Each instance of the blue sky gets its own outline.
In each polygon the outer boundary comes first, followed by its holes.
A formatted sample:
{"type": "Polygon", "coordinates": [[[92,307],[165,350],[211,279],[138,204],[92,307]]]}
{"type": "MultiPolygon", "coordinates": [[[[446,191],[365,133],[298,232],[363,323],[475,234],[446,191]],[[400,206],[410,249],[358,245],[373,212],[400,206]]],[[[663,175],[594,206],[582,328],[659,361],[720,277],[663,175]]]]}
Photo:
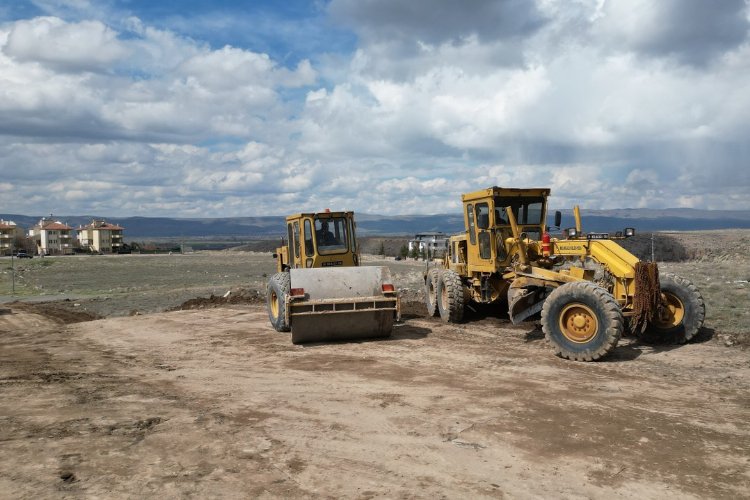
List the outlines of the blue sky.
{"type": "Polygon", "coordinates": [[[458,210],[461,193],[492,185],[552,187],[554,206],[750,209],[750,38],[750,11],[747,0],[575,0],[420,1],[354,0],[263,2],[36,0],[0,3],[0,212],[31,214],[222,216],[277,214],[330,207],[382,214],[443,213],[458,210]]]}

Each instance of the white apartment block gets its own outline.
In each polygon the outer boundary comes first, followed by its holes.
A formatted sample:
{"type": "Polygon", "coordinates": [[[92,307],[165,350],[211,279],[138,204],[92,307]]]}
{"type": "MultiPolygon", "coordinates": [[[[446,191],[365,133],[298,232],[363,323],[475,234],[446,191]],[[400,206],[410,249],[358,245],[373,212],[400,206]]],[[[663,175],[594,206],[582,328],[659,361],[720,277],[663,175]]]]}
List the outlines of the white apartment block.
{"type": "Polygon", "coordinates": [[[19,248],[18,242],[23,239],[25,235],[23,229],[17,226],[16,222],[0,219],[0,256],[6,255],[4,256],[10,255],[12,251],[17,251],[24,248],[23,247],[19,248]]]}
{"type": "Polygon", "coordinates": [[[108,223],[102,220],[93,220],[89,225],[78,227],[78,240],[82,248],[87,248],[92,251],[99,252],[105,254],[116,253],[123,247],[123,232],[124,228],[117,225],[108,223]]]}
{"type": "Polygon", "coordinates": [[[439,232],[432,233],[422,233],[416,234],[414,238],[408,242],[408,248],[410,253],[416,248],[417,252],[421,252],[432,257],[442,256],[448,247],[449,238],[445,233],[439,232]]]}
{"type": "Polygon", "coordinates": [[[59,221],[55,221],[51,219],[43,218],[38,223],[29,230],[29,237],[33,238],[36,244],[38,254],[43,255],[69,255],[73,253],[73,243],[74,238],[72,233],[73,228],[59,221]]]}

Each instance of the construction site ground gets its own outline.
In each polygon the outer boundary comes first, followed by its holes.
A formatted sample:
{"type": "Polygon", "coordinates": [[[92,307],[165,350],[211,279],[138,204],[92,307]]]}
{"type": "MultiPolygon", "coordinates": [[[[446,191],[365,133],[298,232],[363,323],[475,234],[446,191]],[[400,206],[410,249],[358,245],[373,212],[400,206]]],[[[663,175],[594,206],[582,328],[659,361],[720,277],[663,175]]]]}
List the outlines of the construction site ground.
{"type": "MultiPolygon", "coordinates": [[[[747,272],[729,255],[661,266],[695,279],[707,297],[708,320],[698,339],[684,346],[648,345],[627,337],[605,361],[590,363],[567,362],[552,355],[536,320],[514,326],[499,312],[480,310],[458,326],[425,316],[418,283],[424,263],[368,260],[389,265],[405,297],[403,321],[388,340],[297,345],[270,327],[258,283],[267,278],[267,257],[219,252],[188,256],[125,256],[146,285],[132,289],[87,293],[82,284],[50,289],[54,271],[76,265],[73,258],[61,258],[50,265],[24,263],[23,289],[58,300],[39,302],[29,291],[21,302],[7,297],[0,310],[0,493],[13,498],[82,497],[307,498],[311,497],[388,498],[750,498],[750,375],[747,272]],[[167,272],[148,280],[149,268],[173,265],[211,279],[214,261],[232,276],[234,259],[252,263],[238,278],[253,287],[218,281],[196,295],[198,284],[186,276],[182,289],[167,272]]],[[[118,256],[83,262],[115,268],[118,256]]]]}

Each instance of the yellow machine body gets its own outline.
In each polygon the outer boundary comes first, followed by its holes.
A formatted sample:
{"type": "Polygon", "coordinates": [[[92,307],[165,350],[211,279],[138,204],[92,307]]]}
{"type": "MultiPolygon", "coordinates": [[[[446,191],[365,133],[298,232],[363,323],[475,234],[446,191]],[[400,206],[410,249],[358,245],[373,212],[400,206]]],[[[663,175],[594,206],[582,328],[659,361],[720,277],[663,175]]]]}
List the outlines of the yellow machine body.
{"type": "MultiPolygon", "coordinates": [[[[515,189],[491,187],[462,195],[465,231],[450,238],[448,251],[438,265],[424,271],[425,301],[428,314],[450,322],[461,321],[469,304],[507,303],[509,317],[514,324],[539,313],[545,337],[561,357],[584,361],[598,360],[613,350],[626,328],[636,333],[674,339],[685,343],[699,332],[705,317],[705,303],[699,291],[689,280],[669,273],[660,275],[655,262],[642,262],[615,241],[635,234],[633,227],[614,233],[583,233],[579,207],[574,208],[575,226],[563,231],[563,238],[551,238],[546,225],[549,188],[515,189]]],[[[562,214],[556,212],[555,225],[559,227],[562,214]]]]}
{"type": "MultiPolygon", "coordinates": [[[[548,188],[532,188],[524,189],[491,187],[462,195],[465,232],[451,237],[448,251],[442,264],[446,268],[454,270],[468,283],[467,292],[471,299],[479,303],[491,303],[505,297],[510,289],[536,286],[553,288],[572,281],[592,280],[593,272],[581,267],[573,267],[555,271],[549,258],[543,255],[541,239],[546,230],[548,188]]],[[[583,262],[589,258],[599,264],[612,279],[605,284],[621,306],[626,316],[631,312],[635,290],[635,264],[640,260],[611,239],[588,239],[580,230],[580,216],[576,206],[577,237],[573,239],[550,239],[551,253],[558,258],[583,262]]]]}
{"type": "Polygon", "coordinates": [[[267,302],[270,322],[279,331],[291,331],[293,343],[316,342],[389,337],[394,324],[400,317],[400,300],[387,267],[373,266],[360,266],[360,256],[356,235],[356,226],[353,212],[336,212],[326,211],[318,213],[300,213],[286,217],[286,243],[275,251],[277,274],[269,280],[267,302]]]}
{"type": "Polygon", "coordinates": [[[277,261],[277,273],[289,269],[296,269],[330,267],[350,267],[359,265],[360,257],[356,236],[356,225],[353,211],[341,212],[302,213],[291,215],[286,218],[286,243],[277,249],[275,254],[277,261]],[[321,238],[321,229],[326,224],[333,239],[328,241],[321,238]]]}

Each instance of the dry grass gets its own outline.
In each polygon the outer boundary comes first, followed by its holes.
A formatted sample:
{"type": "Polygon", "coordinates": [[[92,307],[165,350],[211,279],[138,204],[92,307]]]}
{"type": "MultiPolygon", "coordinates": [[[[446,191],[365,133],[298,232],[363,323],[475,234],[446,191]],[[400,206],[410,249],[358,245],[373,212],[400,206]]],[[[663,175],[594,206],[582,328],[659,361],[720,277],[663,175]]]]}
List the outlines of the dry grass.
{"type": "Polygon", "coordinates": [[[750,266],[747,262],[731,261],[702,260],[677,263],[660,263],[661,271],[673,272],[689,279],[698,287],[702,294],[706,303],[706,327],[722,332],[750,333],[750,275],[750,266]]]}
{"type": "MultiPolygon", "coordinates": [[[[104,316],[126,314],[134,310],[142,312],[160,311],[177,306],[189,299],[213,294],[222,295],[228,290],[240,288],[264,290],[268,277],[275,272],[274,261],[269,252],[205,251],[187,255],[74,256],[16,261],[16,294],[21,297],[44,296],[56,297],[69,296],[81,301],[93,312],[104,316]]],[[[698,258],[682,262],[660,262],[660,270],[682,275],[695,283],[703,294],[707,307],[706,327],[721,333],[731,332],[750,338],[750,265],[742,253],[746,249],[750,231],[707,232],[670,233],[670,239],[676,241],[685,252],[698,258]]],[[[398,262],[369,255],[363,259],[367,265],[389,265],[395,283],[409,300],[419,300],[421,291],[421,278],[425,263],[411,260],[398,262]]],[[[10,259],[0,259],[0,298],[10,296],[11,287],[10,259]]]]}

